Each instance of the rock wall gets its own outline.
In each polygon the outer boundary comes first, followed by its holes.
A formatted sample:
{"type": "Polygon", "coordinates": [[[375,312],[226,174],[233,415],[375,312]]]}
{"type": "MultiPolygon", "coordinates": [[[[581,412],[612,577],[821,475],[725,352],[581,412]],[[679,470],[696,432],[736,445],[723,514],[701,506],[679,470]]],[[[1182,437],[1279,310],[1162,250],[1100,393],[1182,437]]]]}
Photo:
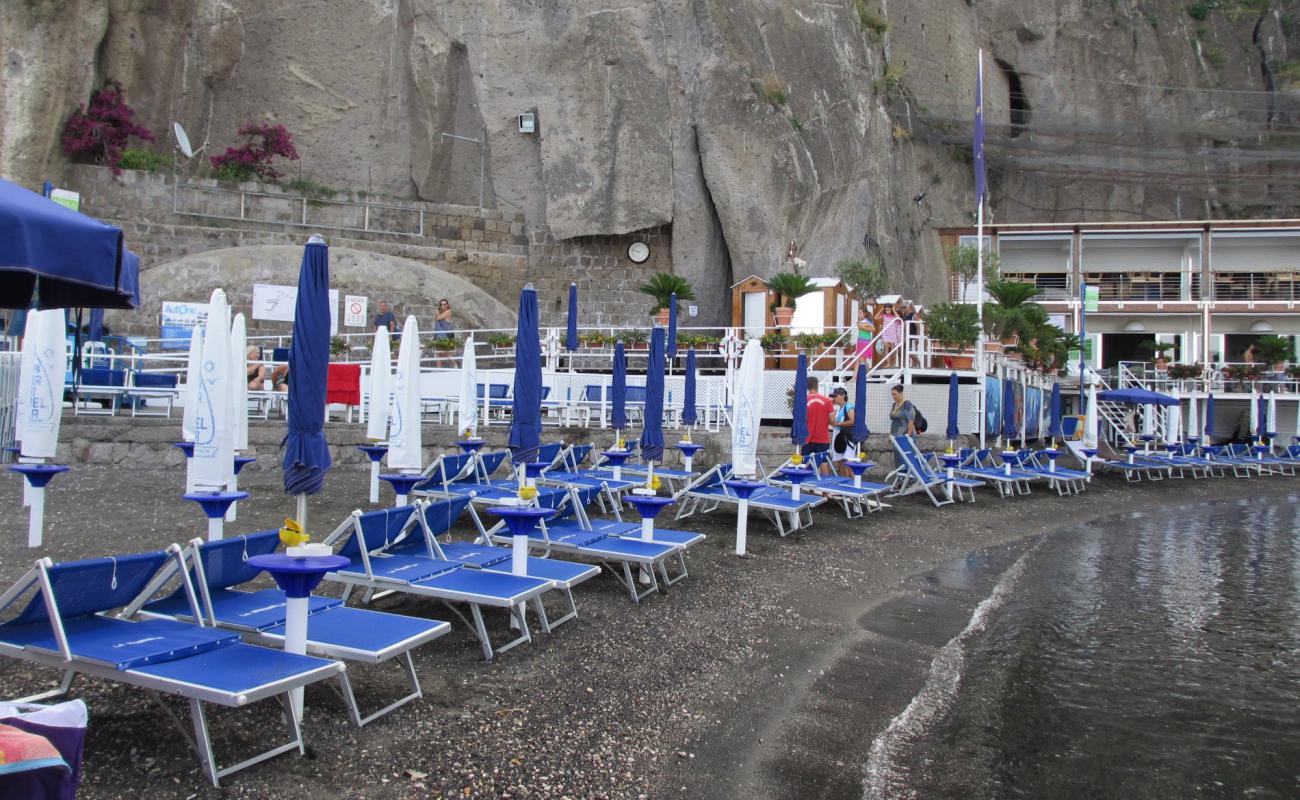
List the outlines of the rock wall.
{"type": "MultiPolygon", "coordinates": [[[[671,267],[696,285],[702,321],[725,321],[730,281],[751,273],[771,275],[791,240],[816,274],[827,274],[840,257],[880,256],[894,287],[928,300],[945,293],[936,227],[965,224],[974,205],[968,161],[976,51],[987,51],[986,102],[995,219],[1009,221],[1269,215],[1300,205],[1289,133],[1300,119],[1297,108],[1296,9],[1292,0],[1112,0],[553,0],[359,0],[347,3],[292,0],[16,0],[0,7],[0,46],[6,57],[0,100],[0,173],[30,183],[59,175],[58,132],[63,117],[105,77],[120,80],[146,123],[161,135],[178,119],[214,153],[233,143],[239,123],[266,120],[284,123],[297,137],[302,173],[325,184],[447,203],[487,206],[523,218],[530,241],[588,242],[671,229],[671,267]],[[537,133],[520,134],[516,119],[524,111],[537,114],[537,133]]],[[[536,262],[528,263],[560,284],[563,264],[536,262]]]]}

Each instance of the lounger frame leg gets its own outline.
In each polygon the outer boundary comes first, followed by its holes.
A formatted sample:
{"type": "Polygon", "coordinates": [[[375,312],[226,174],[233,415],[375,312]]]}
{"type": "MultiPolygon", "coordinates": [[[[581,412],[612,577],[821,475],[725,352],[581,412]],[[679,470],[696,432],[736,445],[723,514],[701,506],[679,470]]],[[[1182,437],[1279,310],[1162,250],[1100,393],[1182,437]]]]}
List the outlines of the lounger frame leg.
{"type": "Polygon", "coordinates": [[[411,690],[408,694],[377,710],[363,717],[347,671],[341,672],[338,677],[339,687],[329,684],[343,702],[354,726],[360,728],[373,721],[408,703],[422,698],[422,693],[411,654],[409,650],[400,655],[397,659],[399,666],[405,673],[411,690]]]}
{"type": "Polygon", "coordinates": [[[58,697],[64,696],[68,694],[75,678],[78,673],[72,670],[65,670],[64,675],[57,688],[15,699],[13,702],[20,703],[38,703],[58,697]]]}
{"type": "Polygon", "coordinates": [[[198,753],[202,768],[213,787],[219,787],[220,778],[296,749],[300,755],[306,753],[298,720],[293,713],[289,693],[284,693],[276,697],[281,702],[282,712],[291,740],[230,766],[222,768],[217,765],[211,742],[208,725],[202,702],[193,698],[189,699],[190,713],[194,731],[194,746],[198,753]]]}

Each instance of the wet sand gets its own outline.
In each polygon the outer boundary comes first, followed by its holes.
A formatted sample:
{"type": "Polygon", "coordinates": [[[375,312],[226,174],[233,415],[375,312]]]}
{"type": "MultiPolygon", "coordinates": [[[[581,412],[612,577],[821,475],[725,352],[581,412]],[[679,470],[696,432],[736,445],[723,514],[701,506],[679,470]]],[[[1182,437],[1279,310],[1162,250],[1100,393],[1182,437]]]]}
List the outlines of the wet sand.
{"type": "MultiPolygon", "coordinates": [[[[921,687],[933,653],[959,631],[1004,570],[1037,538],[1061,527],[1120,512],[1252,494],[1291,492],[1298,484],[1286,477],[1129,484],[1108,475],[1081,497],[1059,498],[1039,488],[1029,497],[1000,500],[983,493],[977,503],[935,509],[925,499],[901,498],[890,509],[852,522],[831,505],[817,509],[815,527],[782,540],[756,516],[750,523],[750,559],[732,556],[734,517],[719,513],[680,524],[710,537],[689,556],[690,578],[636,606],[607,574],[576,590],[580,618],[486,664],[473,638],[444,607],[421,601],[385,597],[376,608],[453,621],[452,633],[414,653],[425,697],[360,730],[351,727],[334,694],[319,686],[307,692],[309,757],[283,756],[227,778],[219,791],[208,786],[178,729],[139,691],[81,678],[73,690],[91,706],[82,798],[294,797],[315,798],[544,797],[858,798],[869,744],[921,687]]],[[[183,472],[84,466],[56,480],[48,494],[45,556],[61,560],[146,550],[204,534],[198,510],[180,498],[183,472]]],[[[280,734],[277,706],[264,702],[250,709],[218,709],[210,715],[220,762],[229,763],[280,734]]],[[[0,482],[0,584],[6,587],[31,565],[17,479],[0,482]]],[[[318,538],[365,500],[366,471],[343,466],[330,474],[325,496],[312,499],[310,529],[318,538]]],[[[275,528],[294,505],[280,490],[276,471],[250,473],[243,485],[255,494],[229,532],[275,528]]],[[[372,707],[402,691],[395,665],[349,667],[362,702],[372,707]]],[[[56,676],[7,659],[0,662],[0,696],[14,696],[45,688],[56,676]]],[[[491,615],[488,624],[501,632],[505,618],[491,615]]]]}

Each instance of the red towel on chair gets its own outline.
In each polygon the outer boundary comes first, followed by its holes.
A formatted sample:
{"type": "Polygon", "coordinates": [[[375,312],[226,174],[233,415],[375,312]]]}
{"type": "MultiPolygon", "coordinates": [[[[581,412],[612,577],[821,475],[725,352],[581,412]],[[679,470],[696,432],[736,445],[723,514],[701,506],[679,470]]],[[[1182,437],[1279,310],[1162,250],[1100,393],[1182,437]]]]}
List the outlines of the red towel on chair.
{"type": "Polygon", "coordinates": [[[329,364],[327,378],[327,403],[353,406],[360,405],[361,399],[360,384],[361,364],[329,364]]]}

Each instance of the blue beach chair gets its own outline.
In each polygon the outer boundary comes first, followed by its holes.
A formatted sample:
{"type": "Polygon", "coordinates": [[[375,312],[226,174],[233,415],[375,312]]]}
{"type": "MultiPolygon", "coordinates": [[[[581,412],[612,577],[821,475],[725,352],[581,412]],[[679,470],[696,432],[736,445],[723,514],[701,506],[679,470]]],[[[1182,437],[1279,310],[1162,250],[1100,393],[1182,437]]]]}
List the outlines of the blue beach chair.
{"type": "MultiPolygon", "coordinates": [[[[293,750],[305,753],[300,727],[290,701],[291,690],[343,675],[343,664],[311,656],[302,656],[242,642],[239,635],[191,623],[162,619],[131,621],[107,615],[110,611],[132,604],[168,562],[182,568],[180,547],[172,545],[166,551],[54,564],[48,559],[41,560],[0,597],[0,614],[31,591],[35,592],[21,613],[0,626],[0,654],[64,672],[60,687],[24,700],[41,700],[67,693],[78,673],[183,698],[189,703],[195,745],[203,772],[214,787],[224,776],[293,750]],[[290,740],[230,766],[219,767],[213,750],[204,703],[241,707],[268,698],[278,698],[290,740]]],[[[182,581],[193,617],[199,617],[197,599],[188,581],[182,581]]]]}
{"type": "MultiPolygon", "coordinates": [[[[790,489],[768,486],[753,493],[749,499],[749,508],[758,511],[775,525],[780,536],[785,537],[796,530],[812,526],[812,509],[826,502],[826,498],[815,494],[802,494],[798,500],[793,498],[790,489]]],[[[683,519],[697,513],[709,513],[724,505],[735,506],[739,501],[738,495],[724,483],[732,474],[732,465],[720,463],[708,470],[675,496],[678,500],[677,519],[683,519]]]]}
{"type": "MultiPolygon", "coordinates": [[[[351,566],[326,575],[324,579],[344,584],[343,601],[347,600],[355,589],[364,589],[363,603],[393,592],[434,599],[442,602],[474,631],[486,660],[532,639],[521,605],[531,603],[536,611],[543,631],[550,633],[550,626],[540,597],[553,588],[552,582],[546,579],[512,575],[471,568],[460,562],[432,557],[418,547],[404,547],[408,542],[418,542],[424,535],[416,506],[409,506],[365,512],[355,511],[324,539],[325,544],[338,547],[338,553],[352,560],[351,566]],[[504,644],[494,646],[481,613],[483,607],[507,610],[518,625],[521,634],[504,644]],[[466,620],[454,604],[468,605],[472,621],[466,620]]],[[[469,498],[461,497],[453,500],[447,516],[454,519],[469,504],[469,498]]]]}
{"type": "Polygon", "coordinates": [[[890,474],[889,479],[894,489],[889,497],[898,497],[923,492],[936,507],[960,500],[975,501],[974,489],[985,485],[983,481],[955,474],[950,481],[945,474],[935,471],[909,435],[890,436],[900,464],[890,474]],[[935,489],[941,490],[941,496],[935,494],[935,489]]]}
{"type": "MultiPolygon", "coordinates": [[[[309,597],[308,652],[322,657],[377,664],[396,659],[404,671],[411,691],[403,697],[363,717],[346,671],[341,675],[342,699],[355,726],[361,726],[423,696],[410,651],[449,632],[450,623],[345,606],[341,600],[314,595],[309,597]]],[[[191,581],[197,588],[202,621],[209,626],[231,629],[268,645],[283,646],[287,620],[285,594],[278,588],[257,589],[237,588],[255,579],[260,572],[246,565],[248,557],[276,552],[280,532],[273,530],[208,542],[197,538],[187,546],[182,561],[191,567],[191,581]]],[[[194,621],[182,585],[169,596],[142,606],[144,614],[194,621]]],[[[175,564],[159,573],[147,595],[151,596],[176,575],[175,564]]],[[[125,613],[134,613],[136,606],[130,606],[125,613]]]]}
{"type": "MultiPolygon", "coordinates": [[[[888,507],[881,499],[891,488],[888,484],[862,480],[859,486],[854,485],[853,479],[837,475],[821,476],[819,471],[824,464],[834,471],[834,463],[827,452],[812,453],[808,464],[818,472],[819,477],[802,482],[802,491],[822,496],[840,505],[847,518],[857,518],[888,507]]],[[[775,486],[788,487],[793,484],[781,475],[780,469],[791,464],[789,459],[779,467],[767,475],[767,482],[775,486]]]]}

